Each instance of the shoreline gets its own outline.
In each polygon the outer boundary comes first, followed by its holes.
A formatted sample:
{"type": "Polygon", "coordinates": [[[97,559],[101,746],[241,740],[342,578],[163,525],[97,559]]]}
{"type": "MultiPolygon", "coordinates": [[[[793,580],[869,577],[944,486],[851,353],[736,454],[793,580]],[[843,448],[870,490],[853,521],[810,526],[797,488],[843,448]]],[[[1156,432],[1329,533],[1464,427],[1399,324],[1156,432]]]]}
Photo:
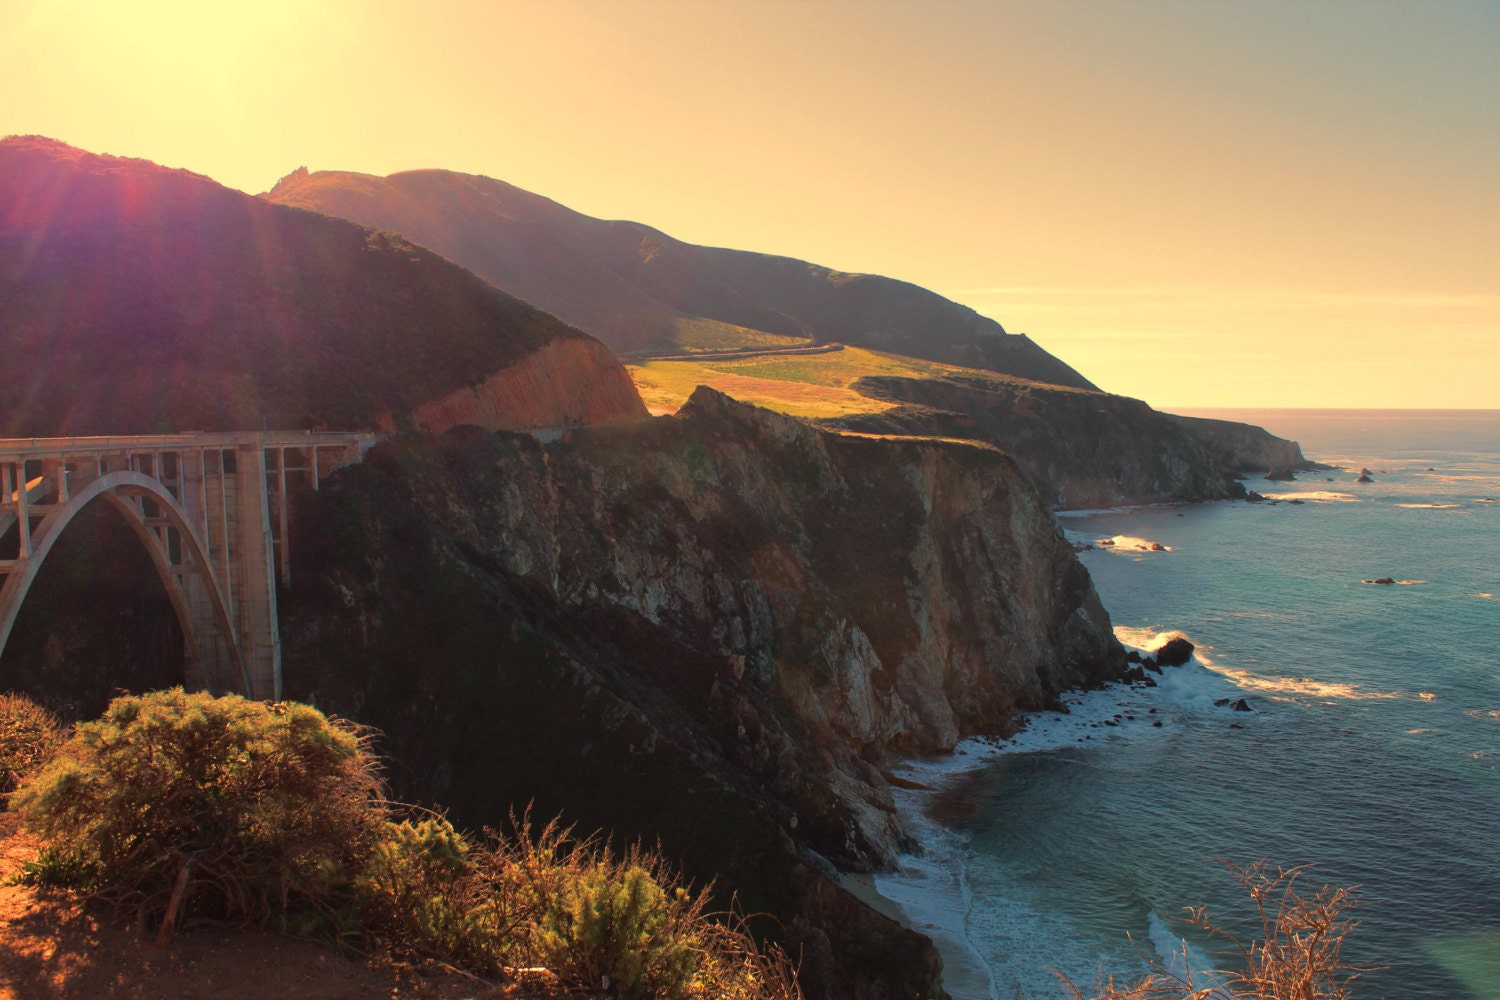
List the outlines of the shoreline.
{"type": "MultiPolygon", "coordinates": [[[[968,885],[963,832],[945,824],[941,806],[970,778],[1002,756],[1103,745],[1124,738],[1148,738],[1171,731],[1161,725],[1171,714],[1155,715],[1157,708],[1172,707],[1233,717],[1232,710],[1214,705],[1228,693],[1241,690],[1234,680],[1205,665],[1196,655],[1185,665],[1151,675],[1152,684],[1126,680],[1088,691],[1073,691],[1062,696],[1063,711],[1045,709],[1023,714],[1024,726],[1009,738],[970,737],[960,741],[948,755],[904,760],[891,770],[919,788],[892,788],[898,811],[921,851],[900,856],[896,870],[866,875],[840,874],[841,884],[874,909],[931,938],[943,960],[943,987],[954,1000],[1001,1000],[996,972],[969,934],[969,916],[974,904],[968,885]]],[[[1116,628],[1124,646],[1146,655],[1180,632],[1170,631],[1146,633],[1126,627],[1116,628]]]]}

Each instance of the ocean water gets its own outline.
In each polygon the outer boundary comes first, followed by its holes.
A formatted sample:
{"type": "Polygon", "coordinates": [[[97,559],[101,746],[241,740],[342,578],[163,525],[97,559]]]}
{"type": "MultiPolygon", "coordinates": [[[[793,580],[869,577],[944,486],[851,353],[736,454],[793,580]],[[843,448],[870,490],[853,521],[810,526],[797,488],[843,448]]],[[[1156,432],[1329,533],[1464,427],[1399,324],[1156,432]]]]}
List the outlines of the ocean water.
{"type": "Polygon", "coordinates": [[[1249,938],[1255,913],[1221,861],[1311,866],[1302,883],[1362,886],[1345,957],[1375,967],[1352,986],[1358,998],[1500,999],[1500,501],[1500,440],[1500,411],[1198,411],[1252,422],[1301,442],[1307,457],[1339,467],[1286,482],[1246,481],[1276,503],[1231,502],[1066,514],[1061,523],[1076,542],[1116,541],[1082,554],[1123,641],[1148,650],[1178,632],[1198,645],[1194,662],[1165,671],[1157,687],[1118,687],[1071,698],[1069,714],[1040,713],[1015,740],[997,746],[970,740],[953,757],[909,763],[905,774],[934,790],[901,792],[899,803],[927,846],[876,885],[940,943],[955,1000],[1062,997],[1056,971],[1088,986],[1104,971],[1133,978],[1149,960],[1188,962],[1194,970],[1232,963],[1232,952],[1183,923],[1184,907],[1206,906],[1222,926],[1249,938]],[[1237,713],[1225,700],[1244,699],[1254,710],[1237,713]],[[1353,482],[1364,467],[1375,482],[1353,482]]]}

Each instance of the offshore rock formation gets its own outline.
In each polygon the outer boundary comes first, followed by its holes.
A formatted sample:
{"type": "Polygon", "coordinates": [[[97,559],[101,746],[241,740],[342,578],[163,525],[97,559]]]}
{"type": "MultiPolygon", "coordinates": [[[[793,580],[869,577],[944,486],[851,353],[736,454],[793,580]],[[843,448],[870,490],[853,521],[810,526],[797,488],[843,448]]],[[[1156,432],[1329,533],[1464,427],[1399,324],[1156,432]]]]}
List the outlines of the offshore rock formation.
{"type": "MultiPolygon", "coordinates": [[[[304,427],[370,428],[382,419],[407,427],[420,407],[474,389],[472,408],[492,417],[491,426],[532,427],[645,415],[644,407],[620,365],[587,335],[489,285],[450,261],[394,235],[252,198],[197,175],[140,160],[94,155],[39,136],[0,139],[0,352],[7,376],[0,383],[0,436],[16,437],[304,427]],[[526,371],[486,389],[486,380],[551,348],[526,371]],[[531,410],[509,398],[519,384],[544,383],[547,390],[520,394],[531,410]],[[572,364],[548,360],[561,352],[572,364]]],[[[423,424],[443,425],[431,412],[423,424]]]]}
{"type": "Polygon", "coordinates": [[[1261,428],[1226,421],[1184,417],[1155,411],[1139,400],[1092,391],[1071,389],[978,372],[921,379],[889,376],[865,377],[853,384],[864,395],[903,404],[882,413],[829,420],[826,424],[866,432],[903,434],[922,433],[975,438],[992,443],[1015,458],[1050,504],[1068,510],[1165,501],[1193,501],[1244,497],[1246,492],[1235,476],[1276,467],[1310,468],[1296,443],[1274,437],[1261,428]]]}
{"type": "Polygon", "coordinates": [[[379,728],[398,764],[398,792],[445,804],[460,823],[497,823],[531,801],[539,813],[662,843],[695,879],[718,877],[721,892],[782,922],[764,927],[802,951],[811,996],[872,999],[938,996],[939,961],[927,940],[865,907],[835,883],[832,866],[864,871],[889,864],[904,840],[881,769],[894,755],[948,750],[962,734],[1003,729],[1016,711],[1048,705],[1062,689],[1120,676],[1125,659],[1088,577],[1024,475],[1008,457],[985,445],[917,439],[889,441],[834,434],[700,389],[680,415],[576,433],[554,445],[470,429],[390,439],[300,504],[295,525],[295,580],[283,607],[288,693],[379,728]]]}
{"type": "Polygon", "coordinates": [[[409,171],[382,177],[346,172],[308,172],[303,168],[287,176],[262,198],[397,232],[448,257],[496,285],[597,336],[619,353],[673,353],[688,349],[840,342],[1069,386],[1094,388],[1088,380],[1025,336],[1009,334],[995,321],[919,286],[881,276],[847,273],[792,258],[687,244],[641,223],[594,219],[545,198],[491,178],[438,170],[409,171]]]}

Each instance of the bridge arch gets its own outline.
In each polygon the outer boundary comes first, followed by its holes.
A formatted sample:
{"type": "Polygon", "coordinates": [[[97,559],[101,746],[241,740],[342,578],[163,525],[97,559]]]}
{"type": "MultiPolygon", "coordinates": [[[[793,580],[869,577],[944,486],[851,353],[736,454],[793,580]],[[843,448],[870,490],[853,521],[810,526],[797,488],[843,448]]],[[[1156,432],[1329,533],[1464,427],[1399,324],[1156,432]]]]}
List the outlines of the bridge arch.
{"type": "Polygon", "coordinates": [[[230,610],[211,568],[206,549],[181,505],[160,480],[134,471],[114,471],[95,478],[62,503],[55,505],[31,533],[31,550],[28,558],[5,578],[0,590],[0,653],[4,650],[26,597],[49,553],[70,522],[88,505],[101,497],[118,511],[144,545],[165,588],[182,629],[188,653],[213,693],[235,692],[250,695],[252,691],[249,673],[231,624],[230,610]],[[175,561],[170,534],[157,528],[174,528],[180,561],[175,561]],[[160,513],[149,518],[144,503],[148,499],[160,513]],[[194,607],[206,603],[209,615],[194,615],[194,607]],[[202,601],[194,601],[189,588],[201,588],[202,601]],[[216,647],[226,656],[209,654],[216,647]]]}

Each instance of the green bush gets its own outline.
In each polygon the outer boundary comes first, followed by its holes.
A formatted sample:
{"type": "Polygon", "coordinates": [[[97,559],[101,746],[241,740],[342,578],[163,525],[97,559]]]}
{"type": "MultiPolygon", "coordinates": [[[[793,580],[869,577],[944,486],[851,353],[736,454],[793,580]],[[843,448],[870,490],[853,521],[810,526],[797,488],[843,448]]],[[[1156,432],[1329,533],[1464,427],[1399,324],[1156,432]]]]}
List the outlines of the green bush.
{"type": "Polygon", "coordinates": [[[546,908],[536,936],[541,962],[566,978],[611,988],[628,1000],[648,997],[683,998],[699,961],[695,928],[699,906],[683,888],[669,893],[636,854],[622,861],[604,855],[568,878],[546,908]]]}
{"type": "Polygon", "coordinates": [[[303,704],[260,704],[233,695],[219,698],[176,689],[114,700],[100,720],[79,724],[53,760],[14,795],[13,806],[49,843],[49,851],[33,868],[34,878],[80,883],[159,924],[166,935],[185,918],[264,923],[274,918],[340,922],[353,878],[383,828],[384,816],[376,765],[356,733],[303,704]]]}
{"type": "Polygon", "coordinates": [[[0,794],[8,793],[52,758],[62,740],[63,728],[54,715],[25,696],[14,694],[2,694],[0,698],[0,794]]]}

